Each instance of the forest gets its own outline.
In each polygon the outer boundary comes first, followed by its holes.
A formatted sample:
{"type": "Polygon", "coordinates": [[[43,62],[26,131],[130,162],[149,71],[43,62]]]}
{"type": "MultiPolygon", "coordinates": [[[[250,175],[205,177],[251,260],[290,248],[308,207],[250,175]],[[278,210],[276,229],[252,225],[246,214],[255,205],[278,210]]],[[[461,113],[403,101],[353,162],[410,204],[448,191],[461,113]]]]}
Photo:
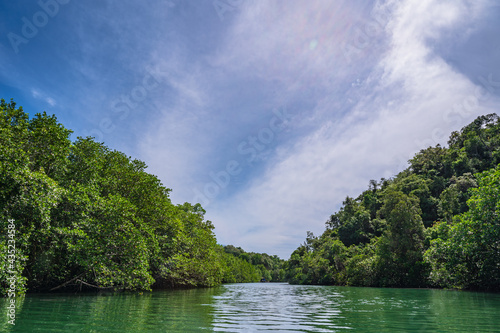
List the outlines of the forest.
{"type": "Polygon", "coordinates": [[[32,292],[87,290],[150,290],[156,288],[209,287],[228,282],[258,282],[263,276],[268,280],[277,280],[283,261],[265,254],[249,254],[233,247],[224,247],[217,243],[212,222],[204,218],[205,211],[200,204],[185,203],[174,206],[169,197],[170,189],[164,186],[157,177],[145,172],[146,164],[89,138],[78,137],[73,143],[69,138],[72,132],[57,121],[56,117],[45,112],[35,114],[32,118],[12,101],[8,103],[1,99],[0,107],[0,294],[5,295],[14,287],[16,295],[32,292]]]}
{"type": "Polygon", "coordinates": [[[296,284],[423,288],[427,287],[495,291],[500,291],[500,119],[496,114],[481,116],[462,129],[451,134],[447,147],[437,146],[423,149],[409,161],[409,167],[390,179],[371,180],[367,189],[356,198],[346,197],[339,210],[329,217],[324,233],[317,237],[308,231],[305,242],[295,250],[287,261],[264,253],[246,252],[238,246],[217,244],[212,222],[205,219],[205,210],[197,203],[172,204],[169,196],[170,190],[157,177],[146,172],[147,165],[88,137],[70,141],[71,131],[58,122],[56,117],[43,112],[31,117],[13,101],[5,102],[2,98],[0,108],[0,294],[5,295],[14,287],[17,295],[32,292],[89,290],[149,290],[161,288],[212,287],[224,283],[270,281],[285,281],[296,284]]]}
{"type": "Polygon", "coordinates": [[[491,291],[500,291],[500,119],[495,113],[479,117],[459,131],[452,132],[447,148],[439,145],[423,149],[409,161],[409,167],[390,179],[371,180],[367,189],[356,198],[346,197],[340,209],[329,217],[324,233],[317,237],[308,231],[305,242],[295,250],[285,265],[286,278],[290,283],[305,284],[421,288],[425,287],[491,291]]]}

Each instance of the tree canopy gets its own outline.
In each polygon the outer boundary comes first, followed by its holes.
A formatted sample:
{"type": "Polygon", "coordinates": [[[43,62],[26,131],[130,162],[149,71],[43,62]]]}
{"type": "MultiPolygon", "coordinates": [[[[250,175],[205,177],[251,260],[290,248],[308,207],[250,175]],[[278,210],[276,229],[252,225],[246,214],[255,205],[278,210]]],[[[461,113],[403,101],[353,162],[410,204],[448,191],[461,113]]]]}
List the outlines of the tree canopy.
{"type": "Polygon", "coordinates": [[[7,278],[15,277],[17,292],[74,289],[92,289],[149,290],[156,287],[183,287],[214,286],[224,282],[246,282],[259,281],[262,275],[270,274],[257,263],[249,262],[227,253],[222,246],[217,244],[213,224],[204,218],[205,211],[200,204],[173,204],[169,197],[170,189],[164,186],[157,177],[146,172],[146,164],[89,138],[78,137],[73,143],[70,139],[71,131],[58,122],[56,117],[43,112],[35,114],[32,118],[13,102],[0,101],[0,293],[5,294],[8,288],[7,278]],[[8,237],[10,229],[14,229],[15,255],[8,256],[8,237]]]}
{"type": "Polygon", "coordinates": [[[424,148],[409,161],[410,166],[391,179],[371,180],[368,189],[356,198],[347,197],[339,211],[333,214],[326,223],[326,231],[318,237],[308,233],[305,243],[294,251],[290,259],[285,265],[286,279],[292,283],[400,287],[437,287],[496,291],[500,291],[500,118],[495,114],[489,114],[478,118],[461,130],[451,133],[447,148],[439,146],[424,148]]]}

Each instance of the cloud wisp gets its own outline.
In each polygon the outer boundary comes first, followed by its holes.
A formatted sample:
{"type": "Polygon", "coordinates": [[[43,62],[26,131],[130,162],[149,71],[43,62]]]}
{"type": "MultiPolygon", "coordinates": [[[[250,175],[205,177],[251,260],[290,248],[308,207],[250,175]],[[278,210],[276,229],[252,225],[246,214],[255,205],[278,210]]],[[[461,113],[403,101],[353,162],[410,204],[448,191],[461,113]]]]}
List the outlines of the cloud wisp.
{"type": "MultiPolygon", "coordinates": [[[[240,238],[239,244],[251,250],[281,248],[280,255],[286,258],[304,237],[306,229],[321,233],[328,216],[336,210],[346,195],[356,195],[366,188],[369,180],[392,176],[406,166],[406,161],[419,150],[429,145],[446,144],[449,133],[482,114],[494,112],[491,104],[478,98],[472,102],[468,101],[478,90],[483,97],[488,87],[478,87],[465,76],[446,63],[433,49],[433,45],[448,37],[451,30],[458,34],[469,33],[482,12],[476,3],[460,2],[437,5],[432,1],[391,3],[393,15],[388,23],[385,31],[389,39],[389,46],[366,78],[351,88],[363,90],[361,96],[344,116],[327,120],[312,133],[299,139],[283,156],[276,155],[263,175],[253,181],[250,186],[218,206],[218,210],[212,215],[223,242],[240,238]],[[461,112],[451,121],[450,114],[457,104],[462,104],[461,112]]],[[[335,112],[328,103],[317,103],[313,113],[324,114],[335,112]]]]}

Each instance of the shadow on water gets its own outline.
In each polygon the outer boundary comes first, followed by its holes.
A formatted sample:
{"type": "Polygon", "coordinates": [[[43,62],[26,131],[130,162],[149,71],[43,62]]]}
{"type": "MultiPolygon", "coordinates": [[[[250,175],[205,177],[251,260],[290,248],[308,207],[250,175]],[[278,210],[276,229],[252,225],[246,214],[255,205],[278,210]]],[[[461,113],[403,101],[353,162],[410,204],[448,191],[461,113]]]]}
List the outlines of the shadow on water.
{"type": "MultiPolygon", "coordinates": [[[[280,283],[257,283],[253,284],[231,284],[209,289],[171,290],[137,293],[93,294],[36,294],[17,299],[16,326],[8,324],[6,315],[1,315],[0,330],[6,332],[241,332],[338,332],[355,330],[365,332],[491,332],[500,331],[500,294],[495,294],[434,290],[309,286],[296,286],[280,283]]],[[[0,311],[6,313],[7,299],[0,299],[0,311]]]]}
{"type": "MultiPolygon", "coordinates": [[[[217,292],[217,288],[209,289],[171,290],[138,293],[74,294],[36,294],[26,296],[16,311],[16,325],[12,327],[4,321],[0,322],[2,331],[17,332],[180,332],[201,331],[201,328],[210,328],[212,319],[210,303],[217,292]]],[[[3,312],[6,303],[0,306],[3,312]]]]}

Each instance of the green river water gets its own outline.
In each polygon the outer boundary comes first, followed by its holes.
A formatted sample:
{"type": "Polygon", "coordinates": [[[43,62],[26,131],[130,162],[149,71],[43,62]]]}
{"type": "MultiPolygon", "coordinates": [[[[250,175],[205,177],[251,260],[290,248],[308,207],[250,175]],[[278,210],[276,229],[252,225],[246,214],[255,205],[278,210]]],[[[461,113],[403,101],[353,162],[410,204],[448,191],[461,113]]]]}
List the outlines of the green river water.
{"type": "Polygon", "coordinates": [[[351,331],[366,332],[500,332],[500,295],[496,294],[434,290],[307,286],[298,286],[281,283],[255,283],[251,284],[229,284],[216,288],[135,293],[95,294],[39,294],[17,299],[15,326],[7,322],[7,299],[0,299],[0,308],[3,314],[0,323],[0,331],[11,332],[237,332],[347,332],[351,331]]]}

